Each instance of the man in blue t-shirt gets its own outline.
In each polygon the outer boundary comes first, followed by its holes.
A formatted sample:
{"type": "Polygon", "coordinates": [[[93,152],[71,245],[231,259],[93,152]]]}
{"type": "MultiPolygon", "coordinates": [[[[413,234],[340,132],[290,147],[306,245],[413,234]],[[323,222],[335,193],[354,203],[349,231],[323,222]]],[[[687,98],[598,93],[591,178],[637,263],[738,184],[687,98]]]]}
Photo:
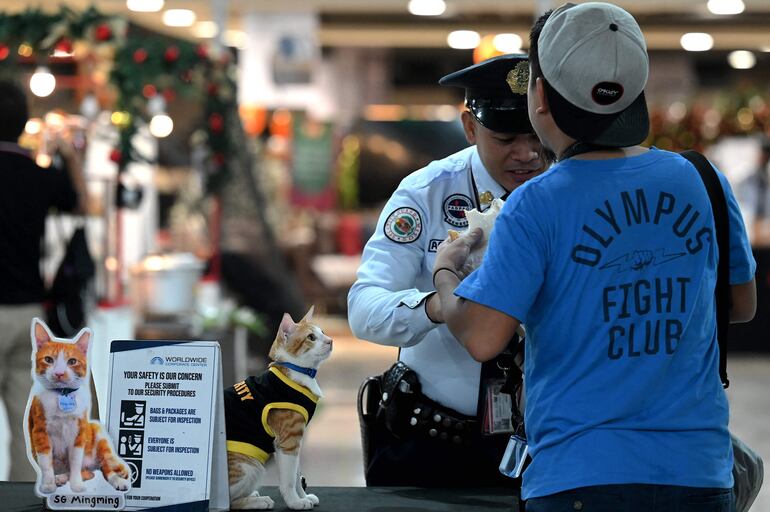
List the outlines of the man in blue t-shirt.
{"type": "MultiPolygon", "coordinates": [[[[710,200],[695,167],[678,154],[639,146],[650,129],[643,90],[649,73],[645,41],[632,15],[611,4],[589,3],[562,7],[541,17],[531,31],[529,102],[530,119],[543,144],[558,156],[558,163],[511,194],[495,224],[482,266],[461,282],[468,250],[480,236],[477,231],[441,245],[434,267],[434,279],[447,326],[476,360],[485,361],[502,351],[521,322],[527,324],[526,367],[526,425],[532,461],[523,474],[523,498],[528,499],[527,510],[620,510],[659,511],[732,510],[733,457],[728,428],[728,402],[720,381],[714,293],[718,255],[710,200]]],[[[720,175],[728,206],[730,223],[731,322],[749,322],[756,310],[755,265],[737,204],[727,181],[720,175]]]]}

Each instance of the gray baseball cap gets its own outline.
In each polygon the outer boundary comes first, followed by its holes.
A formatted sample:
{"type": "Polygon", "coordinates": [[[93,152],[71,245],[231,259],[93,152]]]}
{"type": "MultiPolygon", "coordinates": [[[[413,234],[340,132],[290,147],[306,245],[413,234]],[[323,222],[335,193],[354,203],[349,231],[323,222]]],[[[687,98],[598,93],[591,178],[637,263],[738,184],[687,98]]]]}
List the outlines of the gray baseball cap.
{"type": "Polygon", "coordinates": [[[578,4],[567,4],[555,10],[548,18],[538,38],[538,51],[540,66],[546,82],[546,92],[553,117],[558,127],[569,136],[579,141],[614,147],[633,146],[645,140],[649,132],[649,119],[644,91],[648,76],[649,62],[644,37],[636,21],[628,12],[612,4],[600,2],[578,4]]]}

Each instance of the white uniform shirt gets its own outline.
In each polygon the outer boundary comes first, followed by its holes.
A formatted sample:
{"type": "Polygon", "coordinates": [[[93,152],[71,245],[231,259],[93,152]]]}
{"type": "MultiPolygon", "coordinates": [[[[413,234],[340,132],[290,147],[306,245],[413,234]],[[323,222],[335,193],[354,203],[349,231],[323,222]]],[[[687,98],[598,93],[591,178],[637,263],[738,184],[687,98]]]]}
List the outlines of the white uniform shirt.
{"type": "Polygon", "coordinates": [[[365,247],[357,278],[348,295],[348,310],[350,326],[355,336],[380,344],[401,347],[399,359],[418,373],[424,394],[442,404],[466,415],[476,416],[481,364],[472,359],[444,324],[434,324],[425,313],[424,300],[433,290],[432,271],[438,245],[446,238],[448,229],[464,230],[468,225],[463,210],[479,207],[478,195],[488,190],[495,197],[500,197],[506,192],[489,174],[481,162],[476,147],[472,146],[438,161],[433,162],[405,178],[387,203],[380,216],[375,233],[365,247]]]}

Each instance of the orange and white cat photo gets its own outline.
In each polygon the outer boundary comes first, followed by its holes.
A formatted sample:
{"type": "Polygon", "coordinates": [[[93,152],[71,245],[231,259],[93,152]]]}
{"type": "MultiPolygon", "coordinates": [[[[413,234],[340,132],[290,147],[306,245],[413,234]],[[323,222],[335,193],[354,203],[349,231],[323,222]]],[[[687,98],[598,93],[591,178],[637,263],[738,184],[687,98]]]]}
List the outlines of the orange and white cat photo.
{"type": "Polygon", "coordinates": [[[90,391],[89,346],[93,337],[90,329],[84,328],[72,340],[55,338],[44,322],[35,317],[31,324],[33,384],[25,413],[25,434],[29,459],[38,474],[34,492],[41,498],[65,492],[67,484],[72,493],[106,494],[98,487],[125,492],[130,489],[130,472],[125,462],[116,455],[110,438],[99,422],[90,420],[91,395],[90,391]]]}
{"type": "Polygon", "coordinates": [[[333,340],[312,322],[313,306],[303,318],[296,324],[288,313],[284,315],[269,354],[272,360],[266,371],[256,376],[251,376],[224,390],[230,501],[230,509],[273,509],[274,503],[270,497],[259,495],[258,490],[265,472],[265,464],[274,452],[279,472],[279,490],[288,508],[295,510],[311,509],[320,503],[315,495],[305,493],[299,470],[299,459],[303,436],[322,393],[315,377],[319,365],[331,355],[333,340]]]}

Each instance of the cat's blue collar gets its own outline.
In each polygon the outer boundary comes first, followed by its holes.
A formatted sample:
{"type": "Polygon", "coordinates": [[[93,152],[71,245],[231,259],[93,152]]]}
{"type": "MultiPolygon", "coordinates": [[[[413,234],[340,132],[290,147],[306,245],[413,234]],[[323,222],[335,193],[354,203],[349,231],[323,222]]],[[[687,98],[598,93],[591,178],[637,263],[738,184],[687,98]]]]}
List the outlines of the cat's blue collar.
{"type": "Polygon", "coordinates": [[[278,361],[274,361],[271,365],[276,365],[283,366],[290,369],[306,375],[314,379],[317,373],[317,369],[299,366],[288,362],[278,361]]]}
{"type": "Polygon", "coordinates": [[[63,396],[68,395],[78,390],[80,388],[55,388],[55,390],[63,396]]]}

